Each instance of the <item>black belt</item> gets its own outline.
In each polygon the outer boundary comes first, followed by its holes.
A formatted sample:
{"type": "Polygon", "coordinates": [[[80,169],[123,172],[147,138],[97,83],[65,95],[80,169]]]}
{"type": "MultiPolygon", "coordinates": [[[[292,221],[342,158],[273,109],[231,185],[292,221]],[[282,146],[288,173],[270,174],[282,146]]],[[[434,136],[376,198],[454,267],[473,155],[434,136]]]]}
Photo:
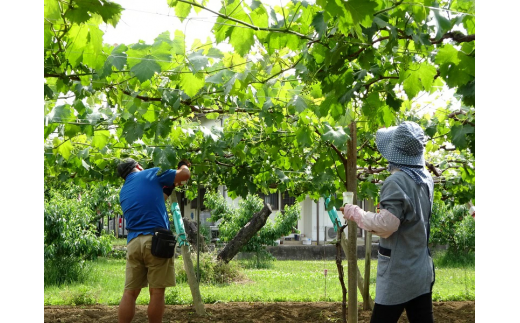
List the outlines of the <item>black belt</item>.
{"type": "Polygon", "coordinates": [[[378,250],[379,254],[380,254],[384,256],[391,257],[391,249],[388,249],[383,247],[379,245],[379,252],[378,250]]]}

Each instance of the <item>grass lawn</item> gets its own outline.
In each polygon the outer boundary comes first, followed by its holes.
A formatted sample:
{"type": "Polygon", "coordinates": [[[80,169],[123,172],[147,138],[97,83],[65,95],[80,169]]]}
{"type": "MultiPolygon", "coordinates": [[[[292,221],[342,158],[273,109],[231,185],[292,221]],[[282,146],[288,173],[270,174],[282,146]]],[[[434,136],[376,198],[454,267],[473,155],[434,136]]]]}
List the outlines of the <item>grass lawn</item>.
{"type": "MultiPolygon", "coordinates": [[[[226,302],[234,302],[331,301],[337,302],[343,300],[335,261],[322,261],[275,261],[271,269],[242,269],[244,280],[236,283],[215,285],[200,284],[200,291],[205,303],[226,302]],[[326,278],[324,274],[325,269],[329,270],[326,278]]],[[[123,291],[124,283],[125,260],[104,258],[90,264],[89,277],[86,283],[44,288],[44,305],[86,305],[93,304],[118,305],[123,291]]],[[[433,291],[433,301],[475,300],[475,265],[463,267],[444,267],[436,266],[436,281],[433,291]]],[[[176,287],[166,288],[166,304],[191,304],[191,293],[187,283],[178,283],[176,287]]],[[[371,264],[370,293],[373,299],[375,295],[375,283],[377,260],[373,260],[371,264]]],[[[149,301],[148,289],[144,288],[136,302],[141,305],[146,305],[149,301]]],[[[358,263],[360,270],[364,275],[364,260],[360,259],[358,263]]],[[[345,284],[347,285],[347,263],[344,259],[345,284]]],[[[358,290],[358,301],[363,301],[358,290]]]]}

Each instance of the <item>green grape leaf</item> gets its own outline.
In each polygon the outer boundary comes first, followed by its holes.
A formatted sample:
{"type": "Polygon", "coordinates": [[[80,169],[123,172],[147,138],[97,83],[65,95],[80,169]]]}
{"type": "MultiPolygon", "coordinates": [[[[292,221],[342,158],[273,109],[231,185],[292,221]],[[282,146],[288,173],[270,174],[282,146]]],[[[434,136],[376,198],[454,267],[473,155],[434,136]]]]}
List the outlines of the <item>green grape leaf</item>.
{"type": "Polygon", "coordinates": [[[230,43],[238,54],[242,56],[246,55],[254,44],[254,31],[248,28],[231,27],[232,30],[230,39],[230,43]]]}
{"type": "Polygon", "coordinates": [[[218,118],[220,114],[217,112],[212,112],[214,113],[209,113],[205,114],[206,119],[211,120],[217,119],[218,118]]]}
{"type": "Polygon", "coordinates": [[[156,62],[153,56],[148,55],[143,58],[141,62],[135,65],[131,68],[131,72],[133,72],[137,78],[141,83],[152,78],[155,73],[160,73],[161,69],[160,65],[156,62]]]}
{"type": "Polygon", "coordinates": [[[100,15],[106,24],[110,24],[115,28],[121,16],[121,14],[123,9],[121,5],[117,3],[111,1],[103,0],[99,0],[102,4],[101,6],[95,5],[95,1],[93,2],[88,0],[82,0],[81,2],[90,3],[92,2],[92,6],[88,8],[92,8],[95,10],[94,12],[100,15]]]}
{"type": "Polygon", "coordinates": [[[206,56],[212,58],[221,59],[225,56],[224,55],[221,50],[213,47],[209,49],[206,55],[206,56]]]}
{"type": "Polygon", "coordinates": [[[416,35],[418,34],[412,34],[412,39],[413,39],[415,43],[422,45],[428,46],[432,44],[431,43],[430,38],[428,34],[422,34],[416,35]]]}
{"type": "Polygon", "coordinates": [[[301,113],[302,112],[307,108],[307,104],[304,99],[304,98],[298,95],[295,95],[291,100],[289,103],[289,106],[294,106],[297,112],[301,113]]]}
{"type": "Polygon", "coordinates": [[[69,61],[73,68],[77,67],[81,63],[81,59],[83,55],[83,52],[86,47],[88,39],[89,31],[87,26],[83,25],[72,25],[68,33],[71,40],[71,45],[67,47],[66,54],[69,61]]]}
{"type": "Polygon", "coordinates": [[[436,123],[432,123],[425,129],[424,133],[430,137],[430,138],[434,136],[437,131],[437,125],[436,123]]]}
{"type": "Polygon", "coordinates": [[[160,138],[166,138],[169,134],[171,130],[172,125],[172,121],[169,119],[163,119],[158,121],[154,121],[151,125],[151,129],[153,129],[155,133],[155,137],[157,141],[160,138]]]}
{"type": "Polygon", "coordinates": [[[173,45],[173,42],[170,37],[170,32],[168,31],[166,31],[162,33],[154,39],[154,43],[153,46],[161,45],[159,44],[163,42],[164,42],[170,46],[170,49],[173,45]]]}
{"type": "Polygon", "coordinates": [[[48,116],[50,118],[51,122],[57,122],[61,123],[70,122],[74,121],[75,117],[71,108],[70,105],[67,104],[63,105],[55,106],[51,112],[48,116]]]}
{"type": "Polygon", "coordinates": [[[323,12],[321,11],[315,14],[312,21],[311,26],[313,26],[317,32],[318,33],[318,37],[320,38],[326,33],[327,29],[327,25],[324,19],[323,12]]]}
{"type": "Polygon", "coordinates": [[[171,45],[167,42],[162,41],[160,42],[155,42],[152,46],[151,51],[151,55],[155,58],[157,63],[160,65],[162,70],[167,70],[171,63],[171,59],[172,59],[171,53],[172,45],[171,45]]]}
{"type": "Polygon", "coordinates": [[[86,162],[84,161],[86,160],[82,159],[81,160],[82,165],[87,171],[90,170],[91,166],[86,162]]]}
{"type": "Polygon", "coordinates": [[[332,128],[329,124],[325,124],[325,126],[326,132],[321,136],[323,140],[328,141],[332,143],[337,147],[341,147],[342,146],[346,143],[349,138],[349,136],[347,135],[342,127],[338,127],[332,128]]]}
{"type": "Polygon", "coordinates": [[[391,107],[394,111],[398,112],[403,102],[404,101],[398,98],[392,93],[387,93],[386,101],[385,101],[387,105],[391,107]]]}
{"type": "Polygon", "coordinates": [[[188,57],[189,62],[191,67],[191,72],[195,73],[205,68],[209,61],[207,57],[203,55],[203,49],[200,49],[200,50],[196,52],[192,52],[188,57]]]}
{"type": "Polygon", "coordinates": [[[208,128],[204,126],[199,126],[199,130],[203,133],[204,138],[209,139],[210,139],[214,142],[218,141],[219,137],[219,136],[215,134],[208,128]]]}
{"type": "Polygon", "coordinates": [[[185,53],[185,37],[183,32],[178,30],[176,30],[174,34],[174,38],[172,46],[173,50],[173,54],[178,55],[184,55],[185,53]]]}
{"type": "Polygon", "coordinates": [[[123,69],[127,62],[127,55],[125,52],[128,48],[124,45],[119,45],[113,49],[111,53],[107,58],[105,62],[106,67],[107,66],[112,66],[119,70],[119,71],[123,70],[123,69]]]}
{"type": "Polygon", "coordinates": [[[429,91],[433,83],[433,80],[437,72],[434,66],[432,66],[426,63],[421,64],[411,64],[409,69],[401,73],[400,77],[405,91],[407,95],[410,100],[414,98],[422,89],[429,91]]]}
{"type": "Polygon", "coordinates": [[[219,84],[223,82],[223,76],[227,74],[226,73],[225,69],[214,74],[212,74],[205,79],[205,82],[210,83],[219,84]]]}
{"type": "Polygon", "coordinates": [[[94,146],[96,148],[100,149],[104,148],[107,144],[110,134],[108,130],[99,130],[101,131],[96,131],[94,132],[94,136],[92,140],[92,146],[94,146]]]}
{"type": "Polygon", "coordinates": [[[182,2],[172,1],[168,4],[171,6],[175,5],[175,13],[178,18],[182,22],[189,16],[192,6],[189,4],[182,2]]]}
{"type": "Polygon", "coordinates": [[[52,99],[54,95],[54,93],[50,87],[46,84],[44,84],[44,98],[52,99]]]}
{"type": "Polygon", "coordinates": [[[73,7],[70,7],[65,14],[65,17],[70,20],[70,21],[79,25],[80,24],[87,22],[91,17],[91,16],[88,11],[88,9],[82,6],[77,6],[73,7]]]}
{"type": "Polygon", "coordinates": [[[300,127],[296,130],[296,140],[299,146],[306,147],[312,146],[313,142],[312,137],[312,131],[307,127],[302,127],[304,126],[300,127]]]}
{"type": "Polygon", "coordinates": [[[59,5],[57,0],[44,0],[44,17],[54,23],[56,21],[61,19],[61,14],[59,5]]]}
{"type": "Polygon", "coordinates": [[[395,116],[392,109],[389,107],[385,105],[380,109],[379,110],[380,117],[382,122],[385,126],[386,127],[388,127],[392,125],[395,119],[395,116]]]}
{"type": "Polygon", "coordinates": [[[180,82],[179,84],[181,88],[188,96],[192,97],[197,94],[200,89],[205,85],[205,80],[202,74],[203,73],[192,74],[191,72],[189,73],[182,73],[180,77],[180,82]]]}
{"type": "MultiPolygon", "coordinates": [[[[96,26],[89,26],[89,32],[88,34],[89,40],[86,45],[83,54],[83,64],[84,64],[94,69],[100,69],[104,65],[105,59],[104,55],[100,52],[102,47],[103,36],[103,32],[96,26]]],[[[90,84],[90,77],[87,77],[86,85],[90,84]]]]}
{"type": "Polygon", "coordinates": [[[181,98],[177,90],[169,91],[171,90],[164,90],[162,94],[162,99],[167,105],[172,107],[175,111],[177,111],[180,105],[180,100],[181,98]]]}
{"type": "Polygon", "coordinates": [[[475,132],[475,128],[473,126],[469,125],[465,124],[467,125],[455,125],[451,128],[450,132],[452,140],[452,142],[457,148],[462,149],[467,148],[466,134],[474,133],[475,132]]]}
{"type": "Polygon", "coordinates": [[[70,140],[62,141],[60,139],[56,138],[53,141],[54,145],[58,148],[53,149],[54,154],[58,153],[63,156],[64,159],[67,160],[69,159],[74,148],[70,140]]]}
{"type": "Polygon", "coordinates": [[[465,105],[470,106],[475,106],[475,80],[472,80],[466,84],[457,88],[456,94],[462,95],[462,100],[465,105]]]}
{"type": "Polygon", "coordinates": [[[132,120],[128,120],[124,125],[123,129],[123,133],[122,133],[127,142],[131,144],[132,143],[143,136],[145,124],[143,123],[136,122],[132,120]]]}
{"type": "Polygon", "coordinates": [[[174,150],[169,146],[164,149],[158,148],[159,147],[154,148],[152,155],[154,166],[159,167],[163,170],[173,168],[175,168],[176,151],[174,150]]]}
{"type": "Polygon", "coordinates": [[[66,124],[65,127],[64,132],[67,137],[71,138],[82,132],[82,130],[80,126],[72,124],[66,124]]]}
{"type": "Polygon", "coordinates": [[[435,61],[438,65],[442,65],[452,63],[456,65],[458,65],[461,61],[458,55],[459,51],[456,49],[450,44],[447,44],[440,49],[435,57],[435,61]]]}
{"type": "Polygon", "coordinates": [[[366,28],[371,27],[374,13],[378,5],[375,1],[369,0],[350,0],[342,3],[350,15],[352,20],[348,22],[354,24],[360,24],[366,28]]]}
{"type": "Polygon", "coordinates": [[[46,126],[45,125],[44,132],[44,139],[47,139],[49,135],[55,131],[59,124],[60,123],[52,123],[46,126]]]}
{"type": "Polygon", "coordinates": [[[442,16],[441,12],[443,11],[439,10],[432,10],[433,12],[434,17],[434,21],[436,32],[435,40],[439,40],[446,32],[450,30],[452,26],[451,25],[450,20],[442,16]]]}
{"type": "Polygon", "coordinates": [[[283,171],[277,168],[276,167],[275,172],[281,182],[286,183],[288,183],[290,180],[285,174],[283,171]]]}
{"type": "Polygon", "coordinates": [[[77,156],[82,159],[85,159],[89,157],[90,148],[88,147],[82,150],[78,151],[77,156]]]}

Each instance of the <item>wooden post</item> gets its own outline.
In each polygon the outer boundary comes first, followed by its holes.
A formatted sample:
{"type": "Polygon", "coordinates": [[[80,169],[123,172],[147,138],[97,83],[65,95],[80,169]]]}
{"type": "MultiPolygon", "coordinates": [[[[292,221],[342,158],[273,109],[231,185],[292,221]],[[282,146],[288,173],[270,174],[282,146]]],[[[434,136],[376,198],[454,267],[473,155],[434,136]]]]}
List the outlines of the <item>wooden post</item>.
{"type": "MultiPolygon", "coordinates": [[[[363,301],[363,310],[372,310],[374,305],[370,303],[369,298],[370,270],[371,260],[372,232],[365,231],[366,235],[365,236],[365,275],[363,301]]],[[[366,207],[366,211],[374,212],[375,210],[373,203],[373,200],[369,200],[366,207]]]]}
{"type": "Polygon", "coordinates": [[[200,315],[205,315],[206,313],[203,301],[200,293],[198,280],[195,274],[191,258],[190,251],[189,252],[190,247],[185,245],[181,247],[181,251],[183,259],[184,265],[185,270],[187,275],[188,281],[192,295],[193,301],[193,305],[197,314],[200,315]]]}
{"type": "Polygon", "coordinates": [[[201,205],[200,201],[201,197],[200,190],[200,185],[198,185],[197,190],[198,188],[197,197],[197,281],[200,282],[200,209],[201,205]]]}
{"type": "Polygon", "coordinates": [[[345,286],[344,279],[344,274],[343,267],[341,263],[341,250],[340,245],[344,248],[343,244],[345,243],[344,226],[340,227],[342,228],[338,228],[339,239],[336,245],[336,263],[338,270],[339,278],[342,289],[342,322],[347,323],[347,317],[346,298],[347,290],[345,286]]]}
{"type": "Polygon", "coordinates": [[[114,219],[115,227],[115,234],[116,238],[119,238],[119,215],[114,219]]]}
{"type": "MultiPolygon", "coordinates": [[[[355,221],[348,221],[348,253],[347,257],[348,261],[348,291],[351,291],[348,294],[348,323],[358,323],[358,318],[357,284],[358,280],[357,273],[358,269],[357,264],[357,225],[355,221]]],[[[346,191],[354,193],[353,204],[357,204],[357,132],[355,120],[349,124],[350,138],[347,142],[347,158],[346,181],[346,191]]]]}
{"type": "MultiPolygon", "coordinates": [[[[356,266],[357,278],[357,286],[359,291],[363,297],[366,295],[366,302],[368,302],[373,309],[374,303],[369,294],[367,294],[363,291],[365,291],[364,285],[365,287],[365,281],[361,275],[360,271],[358,266],[356,266]]],[[[348,240],[343,232],[343,236],[341,240],[341,246],[348,260],[349,257],[348,242],[348,240]]],[[[365,302],[365,298],[364,297],[364,302],[365,302]]]]}

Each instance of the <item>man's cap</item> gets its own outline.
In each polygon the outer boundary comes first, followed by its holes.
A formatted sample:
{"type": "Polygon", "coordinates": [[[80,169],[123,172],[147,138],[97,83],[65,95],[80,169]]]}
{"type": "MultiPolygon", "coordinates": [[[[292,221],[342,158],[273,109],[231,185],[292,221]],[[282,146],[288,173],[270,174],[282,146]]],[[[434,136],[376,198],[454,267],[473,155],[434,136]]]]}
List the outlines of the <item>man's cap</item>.
{"type": "Polygon", "coordinates": [[[185,165],[187,166],[189,165],[189,161],[185,159],[182,160],[178,163],[177,168],[178,170],[181,166],[185,165]]]}
{"type": "Polygon", "coordinates": [[[117,167],[117,171],[120,177],[124,179],[131,173],[138,163],[133,159],[132,158],[128,158],[120,162],[120,163],[117,167]]]}

